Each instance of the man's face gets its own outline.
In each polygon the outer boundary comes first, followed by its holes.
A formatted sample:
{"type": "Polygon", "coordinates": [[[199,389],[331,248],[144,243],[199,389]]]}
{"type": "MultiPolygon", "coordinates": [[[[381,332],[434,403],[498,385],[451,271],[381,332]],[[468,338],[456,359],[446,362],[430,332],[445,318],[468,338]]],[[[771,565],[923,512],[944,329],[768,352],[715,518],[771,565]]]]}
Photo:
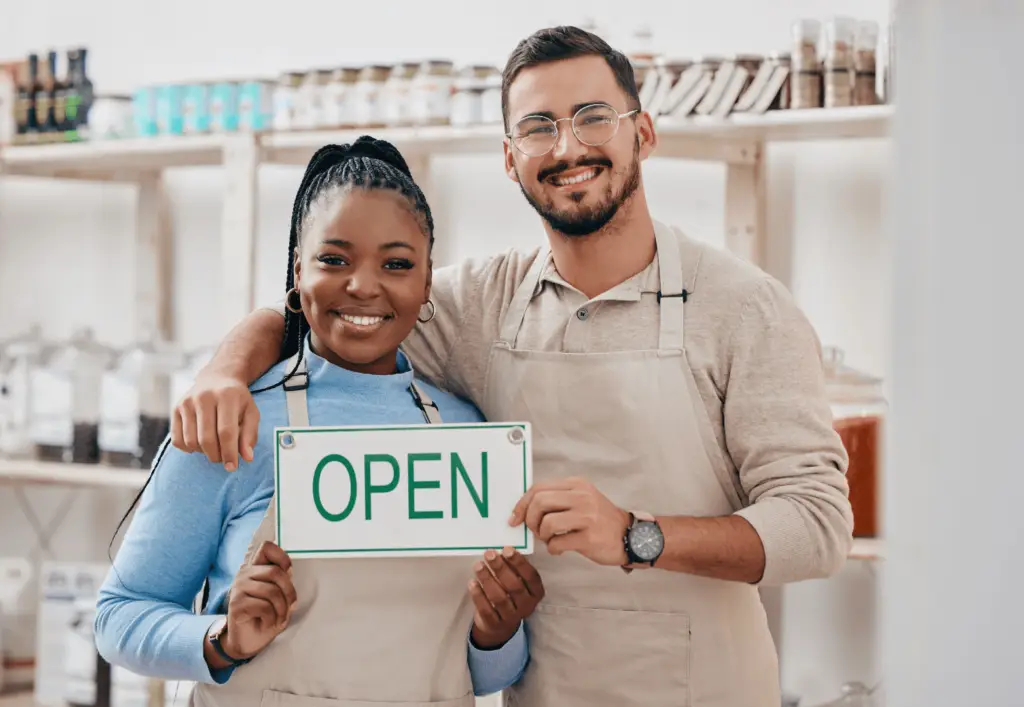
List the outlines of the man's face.
{"type": "MultiPolygon", "coordinates": [[[[603,228],[641,186],[640,162],[649,155],[656,143],[649,115],[639,112],[619,120],[618,130],[609,142],[596,146],[584,145],[573,132],[570,120],[557,121],[558,138],[550,151],[537,157],[525,154],[506,140],[505,151],[508,176],[519,183],[525,197],[554,230],[570,237],[586,236],[603,228]]],[[[510,86],[507,103],[510,132],[516,134],[516,123],[529,126],[534,122],[520,123],[525,117],[544,116],[553,120],[572,117],[584,106],[606,104],[619,114],[631,112],[626,93],[618,86],[612,70],[601,56],[587,56],[543,64],[523,70],[510,86]]]]}

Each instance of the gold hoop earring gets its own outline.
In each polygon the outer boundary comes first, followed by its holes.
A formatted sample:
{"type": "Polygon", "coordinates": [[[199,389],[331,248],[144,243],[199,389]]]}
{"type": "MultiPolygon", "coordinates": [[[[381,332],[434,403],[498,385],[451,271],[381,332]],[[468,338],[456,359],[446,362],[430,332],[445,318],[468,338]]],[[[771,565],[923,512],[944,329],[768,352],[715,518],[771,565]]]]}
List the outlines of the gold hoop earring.
{"type": "Polygon", "coordinates": [[[421,323],[425,323],[429,322],[434,318],[436,310],[434,303],[429,299],[426,304],[429,308],[429,316],[425,319],[420,316],[417,317],[417,320],[421,323]]]}
{"type": "Polygon", "coordinates": [[[302,313],[301,299],[299,296],[299,292],[297,288],[293,288],[286,293],[285,302],[285,307],[290,311],[294,313],[302,313]],[[293,306],[293,295],[294,295],[298,304],[297,306],[293,306]]]}

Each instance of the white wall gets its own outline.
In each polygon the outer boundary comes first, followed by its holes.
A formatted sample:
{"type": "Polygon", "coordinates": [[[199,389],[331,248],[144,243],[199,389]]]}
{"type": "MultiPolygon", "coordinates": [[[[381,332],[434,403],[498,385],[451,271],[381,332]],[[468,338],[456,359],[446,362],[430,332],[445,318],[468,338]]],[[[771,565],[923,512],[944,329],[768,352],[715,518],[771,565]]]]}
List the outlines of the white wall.
{"type": "MultiPolygon", "coordinates": [[[[0,57],[74,44],[89,45],[92,75],[100,91],[127,91],[139,83],[219,77],[272,76],[283,69],[432,56],[500,64],[517,40],[544,23],[581,20],[561,3],[520,0],[515,6],[487,4],[499,13],[489,19],[469,20],[484,3],[455,0],[429,2],[349,3],[301,0],[258,6],[237,1],[180,0],[171,4],[107,0],[86,5],[65,0],[6,7],[0,30],[0,57]]],[[[788,282],[825,342],[845,347],[851,364],[885,376],[888,344],[888,246],[882,235],[883,198],[889,150],[884,142],[772,147],[770,154],[770,270],[788,282]]],[[[94,326],[101,337],[119,345],[130,341],[132,188],[11,180],[0,182],[0,338],[42,320],[48,334],[58,338],[83,323],[94,326]]],[[[841,680],[876,680],[874,576],[863,563],[851,563],[837,579],[791,586],[785,591],[784,684],[812,705],[836,694],[841,680]]],[[[684,55],[787,49],[792,19],[847,14],[886,23],[887,0],[733,0],[636,4],[590,0],[578,9],[623,31],[608,38],[623,48],[636,22],[650,23],[657,46],[684,55]]],[[[499,154],[487,158],[438,158],[433,175],[440,258],[447,260],[537,241],[543,236],[535,215],[503,173],[499,154]]],[[[218,235],[222,174],[197,168],[169,174],[175,232],[175,318],[180,341],[188,347],[214,342],[221,333],[217,315],[218,235]]],[[[654,161],[645,166],[645,179],[654,215],[714,244],[723,244],[724,170],[716,165],[654,161]]],[[[257,261],[258,300],[276,300],[282,290],[289,211],[300,170],[265,167],[261,173],[260,232],[257,261]]],[[[55,552],[63,558],[77,551],[102,558],[109,534],[128,498],[83,491],[83,499],[56,539],[55,552]]],[[[30,535],[8,488],[0,493],[0,554],[21,552],[30,535]]],[[[28,494],[36,506],[52,509],[58,492],[33,490],[28,494]]]]}

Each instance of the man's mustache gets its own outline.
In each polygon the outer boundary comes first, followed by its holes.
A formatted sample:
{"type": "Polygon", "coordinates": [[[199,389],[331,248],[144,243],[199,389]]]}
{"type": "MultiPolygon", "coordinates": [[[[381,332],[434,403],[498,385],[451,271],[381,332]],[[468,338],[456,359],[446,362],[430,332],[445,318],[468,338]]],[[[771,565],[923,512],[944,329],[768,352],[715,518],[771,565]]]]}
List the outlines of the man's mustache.
{"type": "Polygon", "coordinates": [[[612,168],[612,163],[607,158],[599,157],[583,157],[578,160],[572,165],[565,161],[560,162],[550,166],[542,170],[538,173],[538,181],[543,181],[552,176],[577,168],[590,166],[612,168]]]}

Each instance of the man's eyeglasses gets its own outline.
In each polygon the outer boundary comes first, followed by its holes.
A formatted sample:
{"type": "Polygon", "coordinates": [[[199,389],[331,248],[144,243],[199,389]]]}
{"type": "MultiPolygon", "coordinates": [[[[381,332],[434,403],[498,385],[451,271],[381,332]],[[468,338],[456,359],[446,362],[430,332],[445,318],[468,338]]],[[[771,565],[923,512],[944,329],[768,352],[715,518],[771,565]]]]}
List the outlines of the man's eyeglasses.
{"type": "Polygon", "coordinates": [[[582,144],[594,147],[602,145],[610,141],[617,133],[621,119],[630,117],[639,112],[639,109],[620,114],[611,106],[604,104],[592,104],[580,108],[572,118],[560,118],[556,120],[541,116],[527,116],[515,124],[510,133],[506,135],[520,152],[531,157],[539,157],[549,152],[557,143],[559,135],[558,123],[570,120],[573,133],[582,144]]]}

